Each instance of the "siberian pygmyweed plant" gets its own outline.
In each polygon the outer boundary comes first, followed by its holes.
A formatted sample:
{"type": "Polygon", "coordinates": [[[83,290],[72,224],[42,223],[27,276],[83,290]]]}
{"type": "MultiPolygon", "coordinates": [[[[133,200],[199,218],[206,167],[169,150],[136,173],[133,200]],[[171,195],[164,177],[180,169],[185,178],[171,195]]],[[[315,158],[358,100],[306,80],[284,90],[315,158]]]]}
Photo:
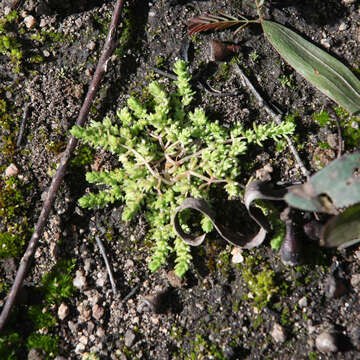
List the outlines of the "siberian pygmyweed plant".
{"type": "MultiPolygon", "coordinates": [[[[149,227],[148,235],[154,242],[152,259],[149,265],[150,271],[156,271],[164,264],[170,252],[175,251],[175,272],[180,278],[188,270],[191,258],[189,246],[176,236],[171,220],[175,209],[188,197],[209,199],[211,188],[222,185],[230,197],[238,195],[239,191],[237,180],[241,171],[241,155],[246,153],[248,144],[253,143],[261,144],[269,138],[276,141],[284,135],[291,135],[295,130],[293,122],[285,122],[279,126],[272,123],[256,126],[255,122],[252,129],[245,129],[241,123],[236,123],[230,128],[223,127],[218,121],[211,121],[206,117],[204,109],[190,107],[194,93],[190,86],[190,76],[185,63],[180,60],[175,63],[174,70],[177,76],[176,90],[169,95],[157,82],[151,82],[148,87],[152,101],[142,102],[132,97],[127,100],[127,107],[118,110],[115,122],[107,117],[101,122],[92,121],[88,127],[73,127],[71,131],[72,135],[95,147],[101,147],[117,156],[121,166],[110,171],[90,172],[85,175],[88,182],[102,185],[102,189],[95,193],[87,193],[78,201],[81,206],[87,208],[103,207],[118,200],[124,204],[122,219],[129,222],[139,210],[144,211],[149,227]]],[[[205,232],[210,232],[212,228],[211,221],[204,217],[200,223],[205,232]]],[[[184,214],[184,229],[186,227],[184,214]]]]}

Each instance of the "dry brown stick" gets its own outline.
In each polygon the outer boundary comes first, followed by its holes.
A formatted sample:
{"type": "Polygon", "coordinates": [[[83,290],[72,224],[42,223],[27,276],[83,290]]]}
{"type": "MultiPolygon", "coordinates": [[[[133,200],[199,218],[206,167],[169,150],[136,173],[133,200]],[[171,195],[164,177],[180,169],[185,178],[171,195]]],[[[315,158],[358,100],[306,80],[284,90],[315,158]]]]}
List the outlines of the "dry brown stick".
{"type": "MultiPolygon", "coordinates": [[[[44,203],[33,233],[25,253],[22,258],[11,290],[0,316],[0,332],[5,324],[18,293],[22,285],[31,261],[33,257],[39,240],[42,234],[55,200],[56,195],[64,177],[71,155],[77,144],[78,140],[71,136],[69,140],[66,148],[63,154],[57,171],[52,180],[48,193],[47,198],[44,203]]],[[[118,27],[123,6],[124,0],[117,0],[112,16],[109,32],[107,36],[103,50],[94,75],[90,85],[85,99],[81,108],[76,122],[76,126],[83,126],[104,74],[106,71],[108,62],[112,54],[115,47],[115,39],[117,27],[118,27]]]]}

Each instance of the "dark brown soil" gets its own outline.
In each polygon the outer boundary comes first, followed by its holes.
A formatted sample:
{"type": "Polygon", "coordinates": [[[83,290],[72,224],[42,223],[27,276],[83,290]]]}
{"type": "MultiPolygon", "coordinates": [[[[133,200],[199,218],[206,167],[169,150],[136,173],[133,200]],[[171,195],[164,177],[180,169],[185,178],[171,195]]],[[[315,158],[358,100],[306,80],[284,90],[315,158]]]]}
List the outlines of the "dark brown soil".
{"type": "MultiPolygon", "coordinates": [[[[183,284],[176,288],[170,271],[173,263],[153,275],[147,267],[150,250],[146,239],[147,226],[141,213],[128,225],[121,221],[122,204],[88,212],[77,205],[77,200],[88,188],[84,175],[91,165],[70,167],[37,252],[13,319],[35,301],[32,296],[43,275],[63,259],[75,259],[76,278],[86,277],[84,286],[62,302],[70,309],[65,319],[58,319],[59,304],[47,310],[57,318],[57,324],[40,332],[58,336],[58,359],[82,359],[85,353],[104,359],[360,359],[360,250],[358,245],[342,251],[320,249],[308,239],[304,239],[306,254],[303,265],[293,268],[282,264],[278,250],[272,250],[268,241],[256,250],[244,251],[244,262],[238,266],[231,262],[231,247],[214,234],[202,247],[193,250],[194,262],[183,284]],[[275,291],[266,306],[259,306],[254,299],[249,281],[255,281],[255,273],[273,270],[275,291]],[[104,263],[94,239],[94,233],[102,237],[115,274],[119,294],[113,295],[104,263]],[[332,334],[333,352],[319,351],[319,335],[324,332],[332,334]],[[160,304],[156,311],[144,311],[144,297],[155,294],[160,304]]],[[[18,176],[26,185],[26,199],[30,205],[27,215],[31,224],[36,222],[44,196],[77,116],[101,52],[113,7],[112,1],[37,1],[20,1],[18,27],[13,29],[24,51],[20,72],[16,73],[7,55],[0,55],[0,99],[5,99],[13,122],[8,129],[0,126],[1,138],[0,169],[2,173],[13,162],[19,170],[18,176]],[[25,104],[31,106],[21,147],[4,146],[16,140],[25,104]],[[30,29],[25,26],[24,17],[33,15],[37,23],[30,29]],[[39,63],[29,61],[34,54],[44,57],[39,63]],[[42,32],[48,34],[43,42],[35,38],[42,32]]],[[[205,109],[210,118],[219,119],[229,126],[239,119],[247,126],[271,121],[240,81],[230,63],[216,63],[209,60],[209,40],[216,39],[241,45],[240,65],[266,100],[287,115],[294,114],[297,127],[296,145],[307,168],[313,173],[335,157],[337,149],[324,149],[318,145],[337,134],[336,125],[321,127],[313,118],[314,113],[337,106],[309,84],[282,60],[266,39],[258,25],[250,25],[234,38],[232,30],[200,34],[193,38],[189,50],[189,64],[192,72],[220,91],[241,90],[237,97],[218,97],[197,89],[196,102],[205,109]]],[[[181,55],[181,43],[187,36],[188,19],[203,13],[225,12],[235,16],[240,13],[256,19],[256,11],[240,1],[200,1],[174,0],[148,1],[135,0],[126,2],[122,27],[126,32],[108,66],[108,70],[88,120],[99,120],[107,115],[112,116],[131,94],[141,93],[150,79],[157,79],[166,85],[168,80],[154,73],[150,65],[170,72],[173,64],[181,55]]],[[[335,56],[358,74],[360,53],[360,10],[358,1],[265,1],[264,16],[287,26],[335,56]]],[[[253,148],[245,162],[244,184],[269,162],[273,168],[272,181],[305,181],[288,149],[278,152],[274,143],[265,148],[253,148]]],[[[15,320],[10,322],[4,334],[19,333],[24,340],[15,358],[44,359],[52,356],[25,346],[32,325],[15,320]]],[[[21,256],[2,261],[0,280],[7,285],[2,293],[3,300],[13,280],[21,256]]],[[[110,155],[100,152],[94,155],[98,166],[109,168],[117,164],[110,155]]],[[[216,198],[225,221],[232,218],[238,202],[228,211],[225,201],[216,198]]],[[[0,14],[14,1],[1,1],[0,14]]],[[[348,153],[357,149],[357,144],[344,148],[348,153]]]]}

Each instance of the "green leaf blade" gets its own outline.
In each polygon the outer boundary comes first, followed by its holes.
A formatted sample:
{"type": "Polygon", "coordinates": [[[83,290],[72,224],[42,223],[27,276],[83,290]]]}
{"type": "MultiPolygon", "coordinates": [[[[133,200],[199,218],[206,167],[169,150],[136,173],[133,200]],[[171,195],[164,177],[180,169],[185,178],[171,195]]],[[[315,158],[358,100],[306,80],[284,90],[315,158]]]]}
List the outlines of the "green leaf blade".
{"type": "Polygon", "coordinates": [[[348,68],[335,58],[286,27],[277,23],[269,21],[263,21],[262,24],[264,32],[270,42],[287,63],[295,69],[300,74],[322,92],[354,115],[360,113],[360,81],[348,68]]]}

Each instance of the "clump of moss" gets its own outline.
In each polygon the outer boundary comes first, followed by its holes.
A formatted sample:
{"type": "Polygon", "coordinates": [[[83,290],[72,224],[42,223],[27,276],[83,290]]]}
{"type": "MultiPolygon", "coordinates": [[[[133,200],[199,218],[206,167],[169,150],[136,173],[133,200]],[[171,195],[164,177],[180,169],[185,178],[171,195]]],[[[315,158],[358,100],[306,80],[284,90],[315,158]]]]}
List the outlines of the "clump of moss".
{"type": "Polygon", "coordinates": [[[16,37],[12,32],[12,29],[17,26],[16,21],[17,23],[18,15],[16,11],[13,11],[0,20],[0,53],[10,57],[11,63],[13,64],[15,72],[19,72],[21,63],[21,60],[23,56],[23,52],[21,49],[21,45],[19,41],[16,37]]]}
{"type": "Polygon", "coordinates": [[[58,304],[73,295],[75,289],[72,284],[73,272],[75,265],[75,260],[62,260],[55,267],[42,278],[42,285],[33,291],[38,291],[42,296],[38,304],[30,306],[24,309],[18,309],[15,319],[11,319],[12,324],[5,334],[0,337],[0,359],[18,359],[23,358],[24,351],[34,348],[42,350],[46,353],[46,359],[53,359],[58,353],[59,336],[50,335],[57,323],[53,305],[58,304]],[[29,325],[24,329],[25,333],[20,334],[19,325],[25,322],[29,325]]]}
{"type": "Polygon", "coordinates": [[[279,292],[279,288],[276,282],[275,277],[275,272],[267,266],[265,265],[261,271],[255,272],[255,259],[252,257],[247,257],[245,264],[242,267],[242,275],[250,291],[251,295],[248,296],[248,299],[252,298],[255,306],[259,309],[262,309],[268,305],[271,299],[275,294],[279,292]]]}
{"type": "MultiPolygon", "coordinates": [[[[334,109],[339,119],[343,137],[345,142],[345,145],[348,150],[357,148],[360,142],[360,130],[359,132],[360,121],[359,117],[352,116],[346,111],[340,107],[337,107],[334,109]]],[[[322,127],[336,124],[327,111],[322,111],[313,115],[313,119],[322,127]]],[[[330,148],[329,144],[325,143],[320,145],[324,148],[330,148]]]]}
{"type": "Polygon", "coordinates": [[[84,166],[87,165],[91,165],[94,161],[94,153],[95,153],[94,149],[87,145],[81,145],[77,150],[75,154],[75,155],[71,161],[71,166],[78,167],[84,166]]]}
{"type": "Polygon", "coordinates": [[[24,194],[26,190],[20,179],[13,176],[6,179],[0,180],[0,224],[7,230],[0,232],[0,259],[18,256],[22,251],[24,245],[30,234],[31,229],[29,223],[27,215],[29,208],[29,204],[24,194]]]}
{"type": "Polygon", "coordinates": [[[75,289],[72,283],[73,275],[73,271],[75,267],[75,260],[65,260],[58,263],[54,269],[43,277],[42,282],[41,292],[43,293],[46,303],[51,304],[58,304],[64,299],[69,297],[73,295],[75,289]]]}
{"type": "Polygon", "coordinates": [[[58,336],[53,336],[44,334],[36,333],[32,333],[29,337],[27,343],[27,347],[29,350],[33,348],[40,349],[44,350],[47,354],[47,358],[54,358],[58,353],[58,343],[59,339],[58,336]]]}

